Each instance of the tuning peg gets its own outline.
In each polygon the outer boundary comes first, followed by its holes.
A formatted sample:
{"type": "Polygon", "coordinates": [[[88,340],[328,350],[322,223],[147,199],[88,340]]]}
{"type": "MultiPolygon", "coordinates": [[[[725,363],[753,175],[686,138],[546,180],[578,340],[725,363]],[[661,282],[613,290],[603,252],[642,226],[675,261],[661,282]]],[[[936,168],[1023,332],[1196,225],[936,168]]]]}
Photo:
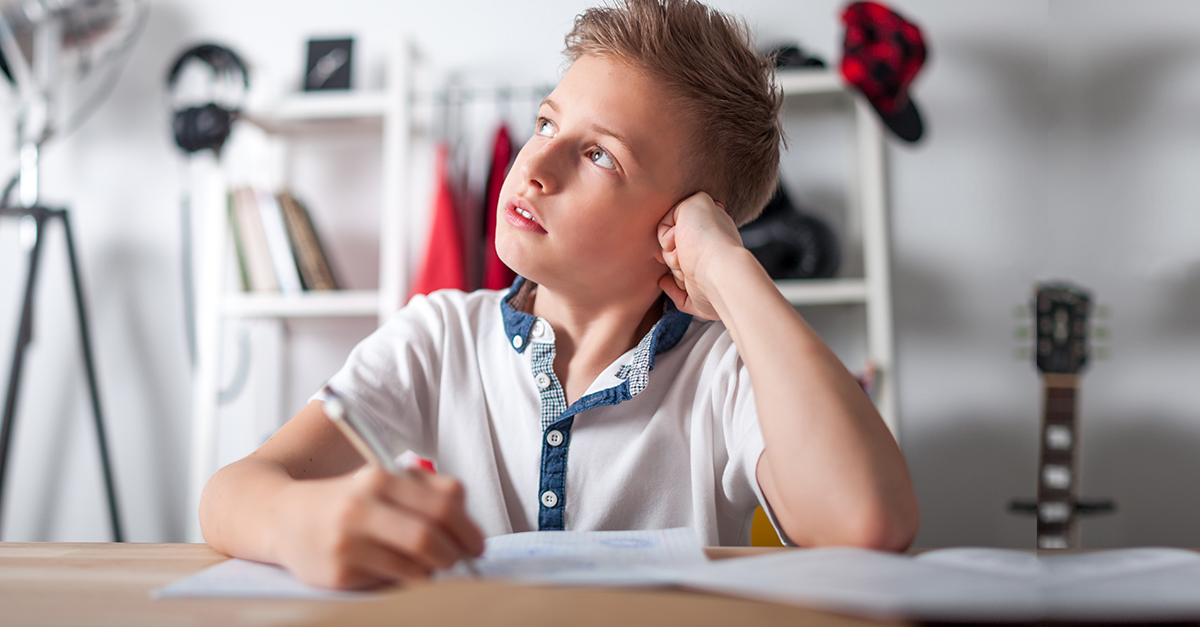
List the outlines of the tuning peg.
{"type": "Polygon", "coordinates": [[[1030,338],[1032,331],[1031,326],[1027,325],[1023,325],[1014,328],[1014,338],[1018,340],[1026,340],[1030,338]]]}
{"type": "Polygon", "coordinates": [[[1097,304],[1094,309],[1094,316],[1099,319],[1107,319],[1111,317],[1111,307],[1105,304],[1097,304]]]}
{"type": "Polygon", "coordinates": [[[1107,361],[1110,357],[1110,350],[1106,347],[1094,347],[1093,351],[1093,355],[1096,360],[1101,361],[1107,361]]]}
{"type": "Polygon", "coordinates": [[[1111,335],[1110,329],[1106,326],[1098,326],[1093,328],[1093,337],[1098,340],[1106,340],[1110,339],[1111,335]]]}
{"type": "Polygon", "coordinates": [[[1029,305],[1025,304],[1015,305],[1012,311],[1012,316],[1017,319],[1028,319],[1031,315],[1031,311],[1029,305]]]}
{"type": "Polygon", "coordinates": [[[1019,347],[1014,350],[1013,356],[1016,361],[1029,361],[1032,356],[1032,350],[1028,347],[1019,347]]]}

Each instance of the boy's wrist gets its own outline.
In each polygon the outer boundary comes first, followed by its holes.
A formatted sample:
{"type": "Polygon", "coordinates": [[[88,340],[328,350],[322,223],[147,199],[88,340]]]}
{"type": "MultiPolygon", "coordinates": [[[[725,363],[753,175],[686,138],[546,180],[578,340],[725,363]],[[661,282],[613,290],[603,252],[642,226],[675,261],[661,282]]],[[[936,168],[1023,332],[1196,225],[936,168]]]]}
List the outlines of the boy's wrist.
{"type": "Polygon", "coordinates": [[[720,254],[710,256],[705,271],[701,273],[701,286],[719,315],[724,319],[727,313],[726,304],[729,300],[728,295],[730,289],[753,278],[755,272],[762,272],[761,267],[750,251],[742,246],[729,246],[720,254]]]}

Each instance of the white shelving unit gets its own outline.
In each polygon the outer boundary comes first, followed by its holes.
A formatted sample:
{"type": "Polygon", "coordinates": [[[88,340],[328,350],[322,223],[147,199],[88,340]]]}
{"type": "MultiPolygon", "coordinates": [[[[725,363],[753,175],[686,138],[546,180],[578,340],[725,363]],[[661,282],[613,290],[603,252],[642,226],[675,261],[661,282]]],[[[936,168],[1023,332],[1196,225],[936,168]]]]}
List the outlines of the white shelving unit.
{"type": "Polygon", "coordinates": [[[882,417],[894,436],[898,436],[892,305],[890,279],[890,255],[886,200],[885,153],[883,130],[874,110],[862,96],[847,88],[837,72],[826,70],[785,70],[777,73],[777,80],[785,95],[785,117],[787,101],[816,96],[842,96],[849,100],[854,124],[854,156],[847,210],[858,216],[863,256],[863,277],[857,278],[777,281],[780,291],[794,306],[861,305],[865,307],[867,357],[875,363],[877,370],[873,394],[874,401],[882,417]]]}
{"type": "Polygon", "coordinates": [[[190,173],[195,257],[193,263],[196,294],[196,366],[193,379],[193,415],[189,485],[188,541],[202,540],[195,514],[204,484],[217,468],[217,450],[222,327],[227,320],[242,318],[283,320],[297,318],[375,318],[381,323],[401,307],[408,290],[407,214],[404,205],[406,176],[409,169],[413,53],[406,40],[397,38],[390,53],[386,89],[374,92],[340,92],[292,94],[265,108],[244,112],[243,118],[286,144],[306,137],[335,136],[349,133],[378,135],[382,142],[382,205],[379,212],[379,283],[377,289],[302,292],[298,294],[232,292],[224,271],[229,255],[229,229],[226,210],[227,185],[215,160],[204,157],[193,159],[190,173]]]}

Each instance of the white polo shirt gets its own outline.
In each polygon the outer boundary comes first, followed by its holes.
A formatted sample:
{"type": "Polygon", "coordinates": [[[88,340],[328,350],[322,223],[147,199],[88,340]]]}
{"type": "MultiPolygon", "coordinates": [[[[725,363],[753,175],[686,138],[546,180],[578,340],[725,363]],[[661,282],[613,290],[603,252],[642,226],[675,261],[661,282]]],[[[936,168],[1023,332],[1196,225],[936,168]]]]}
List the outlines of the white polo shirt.
{"type": "Polygon", "coordinates": [[[724,325],[683,314],[666,298],[663,317],[635,348],[622,355],[601,374],[582,397],[569,407],[552,368],[556,341],[550,323],[523,311],[537,285],[519,278],[510,291],[441,291],[417,297],[359,345],[328,384],[343,394],[397,456],[408,449],[437,463],[438,472],[455,476],[465,484],[468,511],[487,536],[545,529],[593,530],[653,529],[690,526],[702,542],[711,545],[748,545],[754,508],[764,501],[754,473],[763,445],[747,371],[724,325]]]}

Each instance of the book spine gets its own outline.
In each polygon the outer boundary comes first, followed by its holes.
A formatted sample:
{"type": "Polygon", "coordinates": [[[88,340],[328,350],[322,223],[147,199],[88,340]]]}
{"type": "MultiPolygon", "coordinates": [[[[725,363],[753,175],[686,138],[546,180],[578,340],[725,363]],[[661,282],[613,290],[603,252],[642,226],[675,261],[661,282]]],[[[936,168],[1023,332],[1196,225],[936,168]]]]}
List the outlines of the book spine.
{"type": "Polygon", "coordinates": [[[284,193],[280,195],[280,202],[284,209],[284,214],[288,221],[289,233],[294,235],[293,244],[297,252],[297,258],[308,289],[321,290],[336,290],[338,286],[329,266],[328,260],[309,214],[303,204],[288,194],[284,193]]]}
{"type": "Polygon", "coordinates": [[[258,191],[257,198],[270,255],[279,283],[280,291],[286,294],[295,294],[301,292],[303,288],[296,262],[287,234],[280,206],[274,195],[268,192],[258,191]]]}
{"type": "Polygon", "coordinates": [[[275,197],[281,209],[290,244],[295,255],[296,263],[304,289],[309,290],[318,289],[313,270],[311,255],[310,251],[306,248],[298,213],[298,206],[287,192],[281,192],[275,197]]]}
{"type": "Polygon", "coordinates": [[[238,222],[234,195],[231,191],[227,197],[227,210],[228,220],[235,258],[240,291],[249,291],[251,284],[243,239],[238,222]]]}
{"type": "Polygon", "coordinates": [[[240,188],[233,191],[236,219],[239,232],[242,237],[250,290],[257,292],[279,292],[279,284],[273,266],[259,209],[255,192],[248,188],[240,188]]]}

